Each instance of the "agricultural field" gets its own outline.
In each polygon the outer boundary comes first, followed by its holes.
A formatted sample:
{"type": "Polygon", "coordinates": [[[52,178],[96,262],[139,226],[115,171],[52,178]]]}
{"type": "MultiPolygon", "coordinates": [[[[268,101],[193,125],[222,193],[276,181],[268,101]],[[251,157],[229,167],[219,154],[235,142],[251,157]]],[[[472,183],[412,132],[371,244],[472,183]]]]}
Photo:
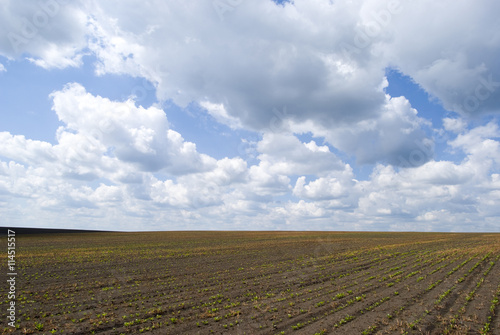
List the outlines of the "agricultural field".
{"type": "MultiPolygon", "coordinates": [[[[500,290],[500,234],[301,232],[156,232],[152,233],[104,233],[17,235],[16,247],[17,281],[17,329],[7,326],[7,288],[4,280],[1,295],[1,333],[6,334],[329,334],[500,334],[499,302],[500,290]]],[[[0,262],[8,264],[5,251],[0,262]]]]}

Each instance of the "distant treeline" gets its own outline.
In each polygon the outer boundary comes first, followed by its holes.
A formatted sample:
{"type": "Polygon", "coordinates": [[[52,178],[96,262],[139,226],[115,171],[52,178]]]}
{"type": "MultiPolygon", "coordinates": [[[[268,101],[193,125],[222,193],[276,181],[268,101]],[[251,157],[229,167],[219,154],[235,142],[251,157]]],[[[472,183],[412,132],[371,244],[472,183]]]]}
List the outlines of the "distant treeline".
{"type": "Polygon", "coordinates": [[[30,228],[22,227],[24,228],[14,227],[0,227],[0,235],[7,235],[8,229],[15,231],[16,235],[35,234],[53,234],[76,233],[83,233],[102,232],[106,231],[92,230],[70,229],[48,228],[30,228]]]}

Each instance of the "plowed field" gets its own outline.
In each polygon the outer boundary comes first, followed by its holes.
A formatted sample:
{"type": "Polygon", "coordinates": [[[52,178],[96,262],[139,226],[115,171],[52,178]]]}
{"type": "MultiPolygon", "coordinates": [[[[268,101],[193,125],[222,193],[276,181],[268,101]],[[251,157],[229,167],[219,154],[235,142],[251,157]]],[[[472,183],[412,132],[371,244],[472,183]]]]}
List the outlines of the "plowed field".
{"type": "MultiPolygon", "coordinates": [[[[3,279],[1,297],[2,333],[31,334],[360,334],[500,334],[498,299],[500,294],[500,234],[385,233],[315,232],[157,232],[153,233],[117,233],[53,234],[16,236],[17,291],[16,296],[17,329],[7,326],[8,288],[3,279]]],[[[7,273],[7,252],[1,254],[2,273],[7,273]]]]}

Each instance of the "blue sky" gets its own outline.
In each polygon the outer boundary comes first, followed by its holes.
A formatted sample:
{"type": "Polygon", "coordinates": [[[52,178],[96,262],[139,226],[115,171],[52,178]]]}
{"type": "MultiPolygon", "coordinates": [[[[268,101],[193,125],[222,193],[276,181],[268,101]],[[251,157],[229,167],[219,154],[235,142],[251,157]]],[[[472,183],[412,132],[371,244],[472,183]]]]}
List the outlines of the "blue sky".
{"type": "Polygon", "coordinates": [[[360,1],[355,3],[322,1],[202,1],[189,5],[181,1],[98,3],[49,0],[36,3],[3,2],[0,20],[0,209],[4,225],[125,230],[230,229],[242,230],[340,230],[499,231],[500,133],[499,127],[500,83],[498,24],[495,1],[449,2],[445,7],[432,2],[360,1]]]}

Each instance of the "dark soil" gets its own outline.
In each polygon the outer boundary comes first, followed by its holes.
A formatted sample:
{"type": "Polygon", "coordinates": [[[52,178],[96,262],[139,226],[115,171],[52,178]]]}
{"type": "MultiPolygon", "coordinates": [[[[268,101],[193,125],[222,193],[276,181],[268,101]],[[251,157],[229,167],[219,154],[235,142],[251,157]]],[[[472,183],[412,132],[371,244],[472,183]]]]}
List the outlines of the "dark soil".
{"type": "MultiPolygon", "coordinates": [[[[491,312],[491,301],[497,296],[500,276],[500,234],[385,233],[310,232],[156,232],[152,233],[100,233],[16,235],[16,314],[18,330],[12,328],[2,321],[1,333],[48,334],[362,334],[478,334],[489,321],[492,334],[500,329],[497,311],[491,312]]],[[[4,280],[1,293],[1,318],[7,321],[8,291],[4,280]]],[[[5,252],[0,261],[7,264],[5,252]]]]}

